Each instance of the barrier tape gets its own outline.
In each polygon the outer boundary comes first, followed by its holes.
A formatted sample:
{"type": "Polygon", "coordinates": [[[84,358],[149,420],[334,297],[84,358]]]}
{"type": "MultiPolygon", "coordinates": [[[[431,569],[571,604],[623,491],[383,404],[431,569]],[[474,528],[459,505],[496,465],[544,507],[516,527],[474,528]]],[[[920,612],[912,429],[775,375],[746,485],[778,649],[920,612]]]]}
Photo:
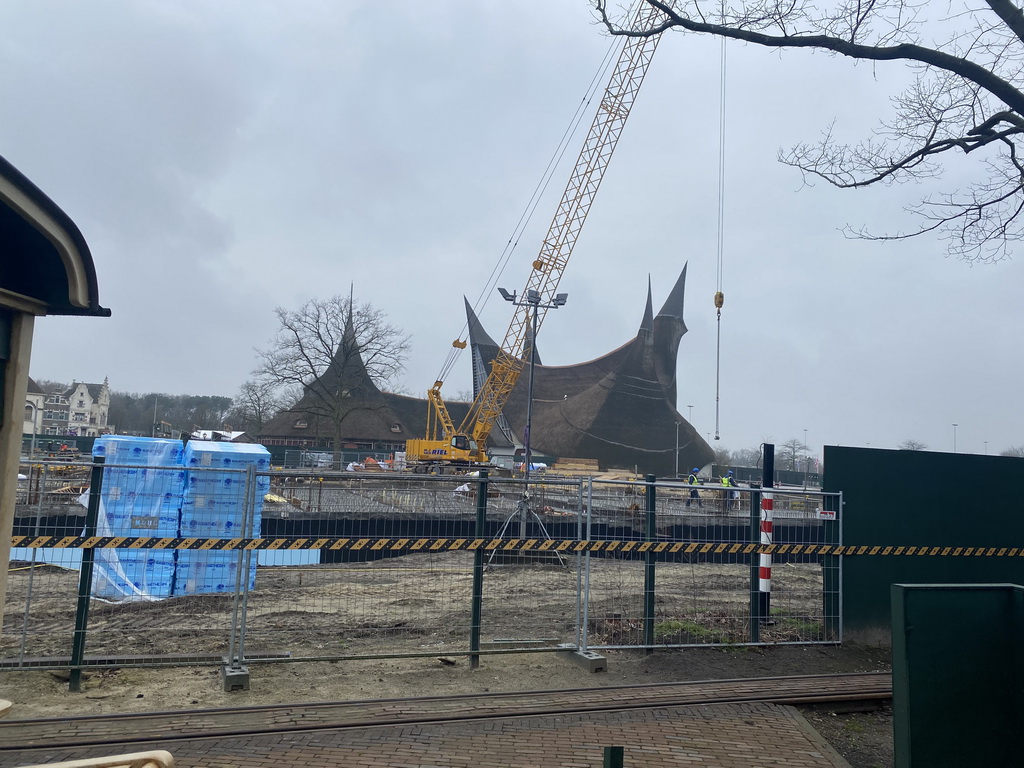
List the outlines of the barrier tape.
{"type": "Polygon", "coordinates": [[[339,550],[404,551],[415,552],[520,550],[546,552],[603,552],[689,554],[791,554],[796,555],[1006,557],[1024,556],[1024,548],[923,546],[881,546],[810,544],[774,544],[616,540],[467,538],[356,538],[352,537],[292,538],[237,538],[135,537],[129,536],[103,537],[13,536],[10,546],[37,549],[136,549],[225,551],[248,550],[339,550]]]}

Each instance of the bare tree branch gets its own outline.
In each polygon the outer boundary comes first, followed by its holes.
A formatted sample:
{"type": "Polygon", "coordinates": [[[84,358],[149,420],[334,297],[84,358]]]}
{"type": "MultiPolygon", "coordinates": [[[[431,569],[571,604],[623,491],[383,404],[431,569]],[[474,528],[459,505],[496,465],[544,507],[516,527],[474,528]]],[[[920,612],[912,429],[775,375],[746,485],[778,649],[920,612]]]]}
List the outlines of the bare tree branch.
{"type": "Polygon", "coordinates": [[[648,36],[672,29],[741,41],[773,49],[813,49],[864,61],[902,61],[919,72],[913,84],[892,103],[896,117],[858,145],[837,143],[830,127],[819,142],[798,144],[779,155],[780,161],[800,170],[807,178],[824,180],[839,188],[855,188],[942,176],[941,158],[949,152],[978,157],[986,173],[966,187],[940,200],[925,198],[907,211],[924,219],[924,224],[907,233],[877,236],[859,230],[856,235],[881,240],[906,238],[936,232],[946,239],[951,253],[968,260],[997,260],[1009,254],[1009,243],[1024,239],[1024,164],[1016,145],[1024,139],[1024,12],[1010,0],[985,0],[984,5],[962,7],[911,0],[743,0],[734,5],[696,0],[645,0],[665,15],[664,24],[650,31],[619,24],[609,14],[607,0],[594,0],[600,20],[611,35],[648,36]]]}
{"type": "Polygon", "coordinates": [[[302,395],[290,410],[303,413],[315,422],[329,427],[337,445],[341,442],[343,422],[356,411],[378,410],[385,406],[373,398],[375,390],[390,387],[403,370],[411,337],[387,322],[385,313],[367,304],[357,305],[345,297],[336,296],[327,300],[312,299],[296,311],[279,308],[275,309],[280,325],[279,331],[267,349],[257,351],[260,364],[255,373],[259,378],[291,391],[301,391],[302,395]]]}

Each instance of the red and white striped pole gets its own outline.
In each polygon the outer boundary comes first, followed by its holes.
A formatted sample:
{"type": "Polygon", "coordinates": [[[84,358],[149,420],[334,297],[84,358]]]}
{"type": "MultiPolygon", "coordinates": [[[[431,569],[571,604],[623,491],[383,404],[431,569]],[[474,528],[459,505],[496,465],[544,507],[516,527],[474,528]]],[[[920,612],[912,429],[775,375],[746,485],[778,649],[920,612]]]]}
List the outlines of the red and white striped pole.
{"type": "MultiPolygon", "coordinates": [[[[773,545],[773,496],[770,489],[773,488],[774,468],[774,444],[764,444],[763,459],[762,488],[766,489],[761,494],[760,527],[760,545],[773,545]]],[[[770,611],[772,558],[771,554],[761,553],[759,557],[759,617],[762,624],[772,623],[770,611]]]]}
{"type": "MultiPolygon", "coordinates": [[[[759,557],[759,611],[761,622],[766,623],[770,617],[770,609],[772,558],[771,554],[761,553],[759,557]]],[[[760,524],[760,544],[765,545],[773,544],[773,498],[771,492],[762,492],[761,497],[760,524]]]]}

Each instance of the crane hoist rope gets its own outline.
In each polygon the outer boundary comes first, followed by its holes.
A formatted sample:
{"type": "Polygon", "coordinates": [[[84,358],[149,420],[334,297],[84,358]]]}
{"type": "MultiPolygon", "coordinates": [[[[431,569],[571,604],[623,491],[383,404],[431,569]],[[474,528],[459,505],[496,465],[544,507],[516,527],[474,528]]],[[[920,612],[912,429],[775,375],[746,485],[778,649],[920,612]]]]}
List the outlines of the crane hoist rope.
{"type": "Polygon", "coordinates": [[[725,194],[726,128],[726,71],[727,57],[726,38],[721,38],[720,43],[720,96],[718,190],[717,245],[717,265],[716,284],[717,288],[714,298],[714,304],[716,308],[716,366],[715,389],[715,440],[720,440],[720,389],[721,367],[721,316],[724,303],[723,283],[725,194]]]}
{"type": "MultiPolygon", "coordinates": [[[[661,36],[626,36],[619,56],[588,134],[522,294],[539,296],[541,311],[525,303],[517,308],[487,378],[459,427],[455,428],[440,393],[440,378],[428,393],[427,435],[423,440],[409,440],[406,445],[407,459],[414,462],[452,461],[459,462],[486,462],[486,441],[525,365],[524,352],[532,312],[537,312],[536,322],[538,326],[555,296],[560,280],[661,36]]],[[[653,29],[665,16],[660,9],[642,1],[633,22],[633,29],[653,29]]]]}

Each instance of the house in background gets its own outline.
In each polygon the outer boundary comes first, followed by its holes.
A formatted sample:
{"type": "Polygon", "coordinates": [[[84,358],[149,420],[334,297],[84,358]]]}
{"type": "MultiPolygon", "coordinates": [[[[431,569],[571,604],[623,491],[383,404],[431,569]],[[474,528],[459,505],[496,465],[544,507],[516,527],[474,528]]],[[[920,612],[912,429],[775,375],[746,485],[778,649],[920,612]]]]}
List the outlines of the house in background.
{"type": "Polygon", "coordinates": [[[107,378],[102,384],[95,384],[74,382],[61,396],[66,402],[67,416],[63,432],[47,432],[47,434],[60,434],[85,437],[96,437],[111,431],[108,426],[108,416],[110,401],[110,392],[107,378]]]}
{"type": "Polygon", "coordinates": [[[102,384],[73,382],[71,386],[60,392],[47,392],[29,377],[29,388],[26,397],[25,426],[24,435],[96,437],[113,431],[113,426],[108,423],[110,400],[110,391],[107,378],[102,384]]]}
{"type": "Polygon", "coordinates": [[[43,433],[44,406],[47,394],[32,378],[28,377],[23,431],[24,435],[39,435],[43,433]]]}

